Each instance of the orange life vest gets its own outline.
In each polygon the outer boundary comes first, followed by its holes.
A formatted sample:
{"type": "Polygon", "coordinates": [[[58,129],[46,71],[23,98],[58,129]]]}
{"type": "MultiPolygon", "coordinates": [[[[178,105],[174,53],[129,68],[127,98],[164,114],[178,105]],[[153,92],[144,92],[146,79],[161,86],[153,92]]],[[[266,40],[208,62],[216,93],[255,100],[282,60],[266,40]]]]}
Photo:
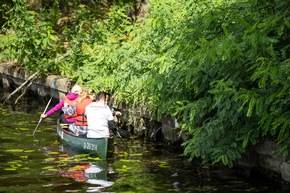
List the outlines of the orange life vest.
{"type": "Polygon", "coordinates": [[[85,109],[87,105],[93,102],[92,99],[88,98],[83,99],[80,103],[79,101],[76,105],[76,118],[73,119],[77,120],[76,125],[79,126],[87,126],[88,124],[87,125],[87,120],[84,114],[85,113],[85,109]]]}

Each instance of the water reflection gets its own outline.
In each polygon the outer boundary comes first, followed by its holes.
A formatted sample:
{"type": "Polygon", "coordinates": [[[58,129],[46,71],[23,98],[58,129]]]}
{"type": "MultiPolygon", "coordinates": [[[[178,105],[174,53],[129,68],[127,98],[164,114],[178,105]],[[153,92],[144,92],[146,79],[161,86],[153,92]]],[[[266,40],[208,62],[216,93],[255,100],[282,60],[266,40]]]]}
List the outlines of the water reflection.
{"type": "Polygon", "coordinates": [[[108,181],[107,174],[108,173],[106,161],[100,161],[98,162],[81,162],[79,163],[75,166],[68,168],[63,169],[60,174],[62,177],[71,178],[72,178],[79,182],[85,182],[96,186],[92,186],[87,189],[91,191],[96,191],[98,192],[105,188],[112,186],[115,183],[113,182],[108,181]]]}
{"type": "MultiPolygon", "coordinates": [[[[72,179],[77,182],[91,184],[87,188],[87,192],[101,192],[105,188],[112,186],[114,182],[108,180],[108,174],[116,173],[115,172],[111,165],[105,160],[91,161],[91,160],[99,158],[89,157],[89,154],[80,154],[72,149],[68,146],[64,145],[60,145],[58,149],[54,147],[44,147],[47,156],[50,157],[49,161],[53,164],[57,164],[59,168],[58,174],[62,177],[72,179]]],[[[47,175],[49,173],[43,173],[43,175],[47,175]]],[[[50,171],[50,175],[52,174],[50,171]]],[[[68,184],[64,184],[65,186],[68,184]]]]}

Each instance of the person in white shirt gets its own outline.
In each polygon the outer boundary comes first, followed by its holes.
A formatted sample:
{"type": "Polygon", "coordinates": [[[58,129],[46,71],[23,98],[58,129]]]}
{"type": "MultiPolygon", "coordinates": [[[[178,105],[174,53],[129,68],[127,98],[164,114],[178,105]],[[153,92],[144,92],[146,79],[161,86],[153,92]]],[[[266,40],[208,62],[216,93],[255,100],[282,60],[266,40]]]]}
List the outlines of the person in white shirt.
{"type": "Polygon", "coordinates": [[[109,98],[109,94],[105,92],[101,91],[96,96],[96,102],[90,103],[87,107],[86,105],[85,114],[87,118],[88,128],[87,137],[90,138],[98,138],[109,137],[110,135],[109,129],[110,129],[114,132],[116,132],[117,128],[115,123],[114,118],[109,106],[107,105],[109,98]]]}

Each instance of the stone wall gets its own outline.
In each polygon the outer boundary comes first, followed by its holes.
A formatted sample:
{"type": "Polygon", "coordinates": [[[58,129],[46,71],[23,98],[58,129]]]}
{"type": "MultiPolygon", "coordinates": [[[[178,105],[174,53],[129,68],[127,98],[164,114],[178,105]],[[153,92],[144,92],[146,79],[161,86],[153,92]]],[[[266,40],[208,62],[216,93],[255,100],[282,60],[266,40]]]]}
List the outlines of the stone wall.
{"type": "Polygon", "coordinates": [[[278,178],[284,181],[289,183],[290,181],[290,156],[283,156],[277,155],[276,151],[278,147],[278,145],[274,142],[270,140],[265,140],[265,141],[254,146],[250,148],[249,149],[238,162],[239,166],[243,167],[250,170],[253,169],[258,171],[267,175],[270,174],[276,178],[278,178]]]}
{"type": "Polygon", "coordinates": [[[281,175],[282,179],[288,182],[290,182],[290,158],[288,153],[288,156],[281,156],[277,155],[276,151],[278,147],[278,146],[275,142],[268,140],[267,140],[260,144],[259,144],[253,148],[254,150],[257,154],[257,163],[259,167],[262,167],[269,170],[281,175]]]}
{"type": "MultiPolygon", "coordinates": [[[[52,96],[53,98],[60,99],[64,97],[66,92],[68,91],[73,83],[69,79],[54,75],[50,75],[46,76],[38,77],[33,83],[30,89],[38,94],[38,95],[43,96],[52,96]]],[[[18,87],[22,85],[31,75],[27,70],[14,63],[10,62],[8,63],[1,63],[0,66],[0,77],[2,81],[2,84],[3,88],[8,89],[12,87],[18,87]]]]}

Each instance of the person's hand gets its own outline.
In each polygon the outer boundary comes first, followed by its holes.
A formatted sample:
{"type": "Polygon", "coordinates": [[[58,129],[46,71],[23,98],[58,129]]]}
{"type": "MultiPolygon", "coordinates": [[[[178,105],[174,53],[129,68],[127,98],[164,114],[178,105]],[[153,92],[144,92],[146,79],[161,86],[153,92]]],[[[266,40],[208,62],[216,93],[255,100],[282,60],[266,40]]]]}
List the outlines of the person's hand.
{"type": "Polygon", "coordinates": [[[41,118],[46,118],[47,117],[46,114],[41,114],[41,118]]]}
{"type": "Polygon", "coordinates": [[[64,103],[64,107],[68,107],[68,103],[64,103]]]}
{"type": "Polygon", "coordinates": [[[122,113],[119,111],[115,111],[115,115],[118,116],[122,116],[122,113]]]}

